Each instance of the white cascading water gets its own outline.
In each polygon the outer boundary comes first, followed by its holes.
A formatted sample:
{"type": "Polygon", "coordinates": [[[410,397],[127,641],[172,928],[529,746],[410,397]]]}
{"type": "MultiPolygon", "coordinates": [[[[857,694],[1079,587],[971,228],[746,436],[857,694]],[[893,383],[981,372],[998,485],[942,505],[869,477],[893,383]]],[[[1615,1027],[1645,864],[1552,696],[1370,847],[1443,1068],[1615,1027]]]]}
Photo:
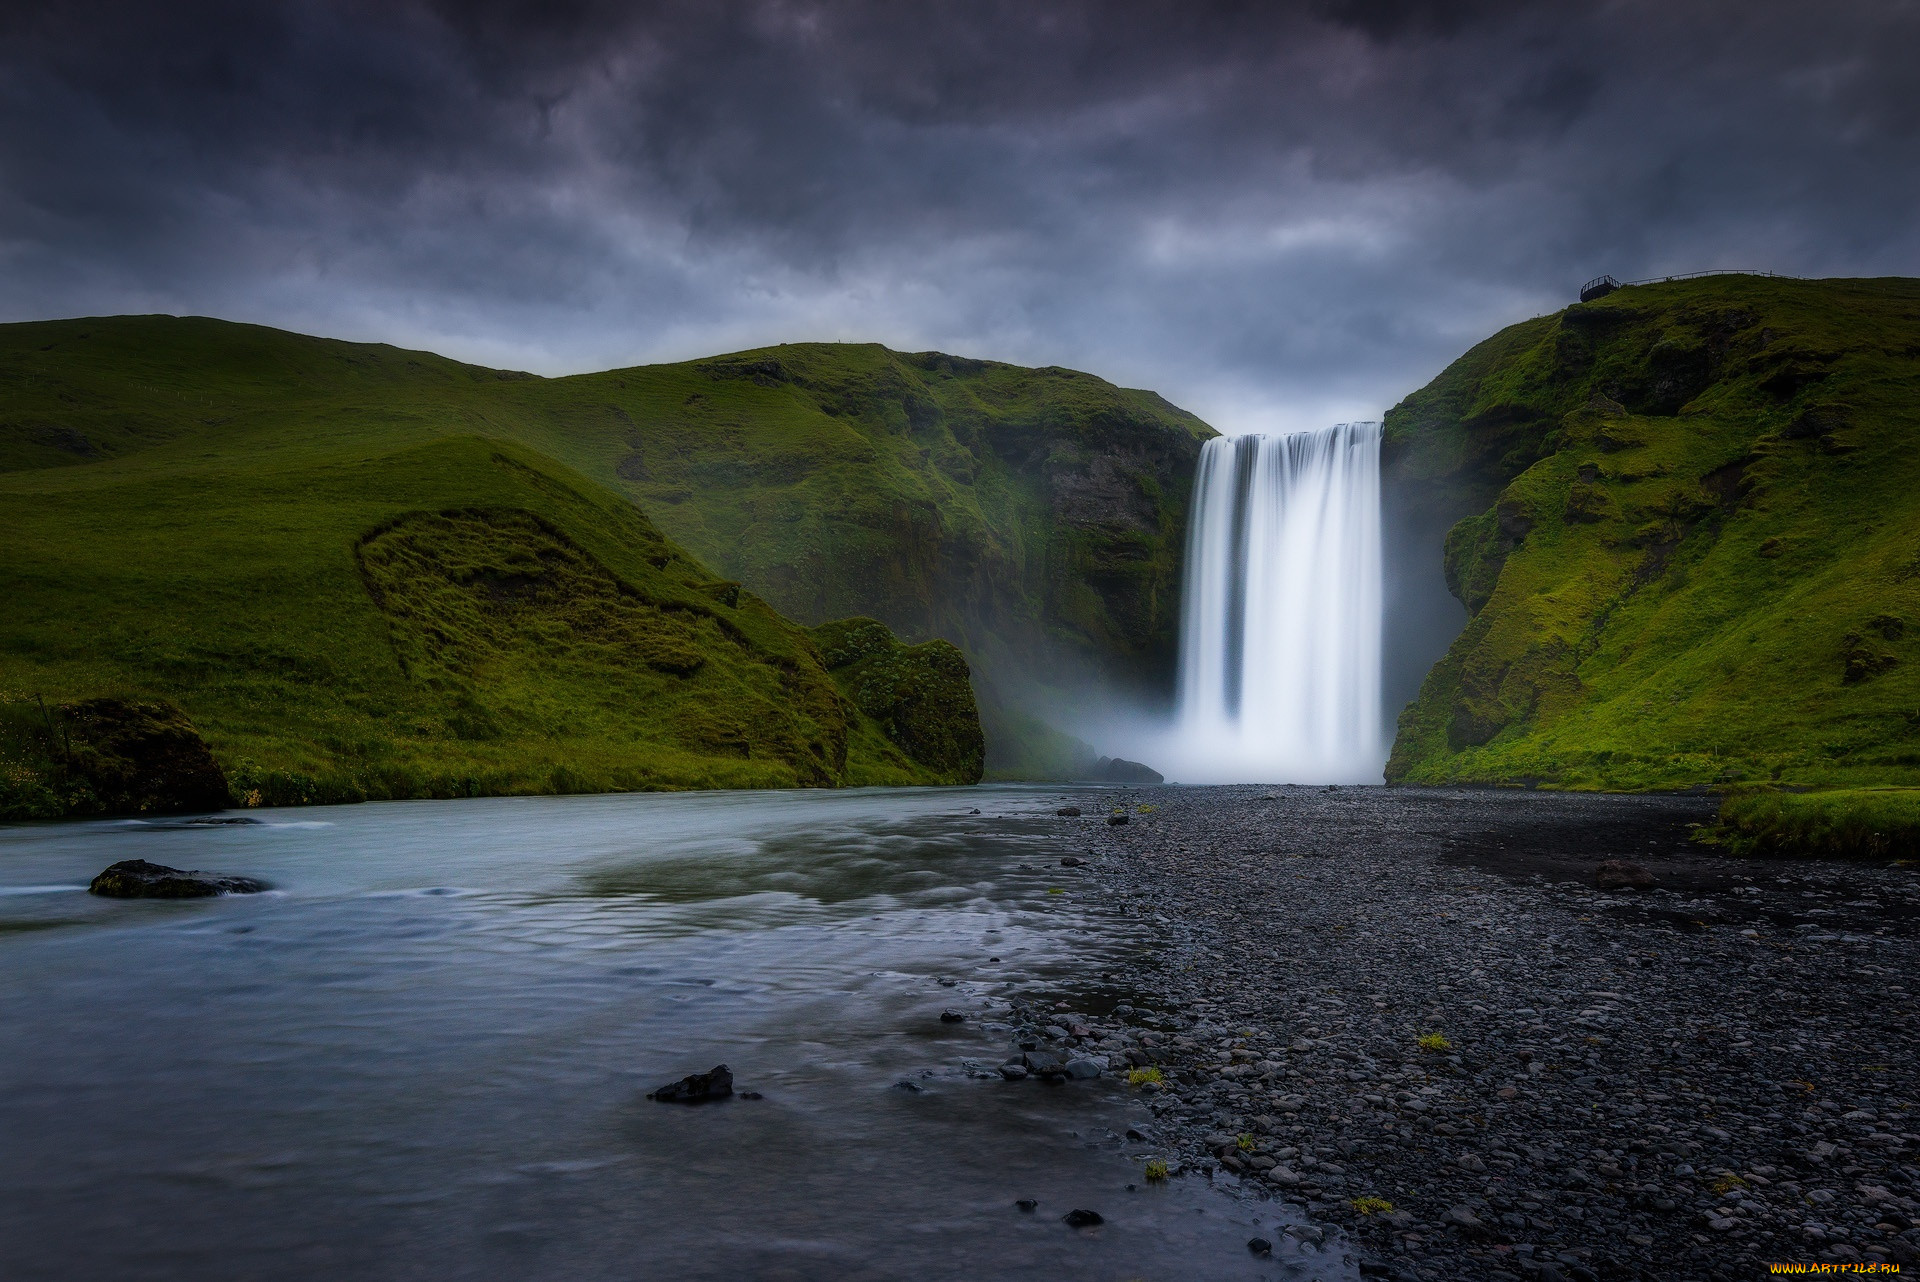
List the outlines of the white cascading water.
{"type": "Polygon", "coordinates": [[[1381,703],[1382,570],[1379,469],[1380,424],[1351,423],[1316,432],[1215,438],[1204,446],[1197,473],[1187,556],[1175,741],[1168,764],[1187,782],[1378,782],[1383,762],[1381,703]]]}

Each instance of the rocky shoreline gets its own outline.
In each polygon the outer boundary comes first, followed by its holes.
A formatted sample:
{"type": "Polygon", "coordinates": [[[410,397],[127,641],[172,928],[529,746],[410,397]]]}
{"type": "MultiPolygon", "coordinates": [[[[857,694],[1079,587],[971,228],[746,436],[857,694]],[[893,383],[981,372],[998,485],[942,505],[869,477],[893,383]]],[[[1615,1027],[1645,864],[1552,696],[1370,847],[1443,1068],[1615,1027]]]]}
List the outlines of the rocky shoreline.
{"type": "MultiPolygon", "coordinates": [[[[1245,1196],[1283,1199],[1343,1233],[1364,1274],[1409,1279],[1742,1279],[1766,1275],[1768,1262],[1920,1262],[1920,1075],[1911,984],[1920,947],[1920,869],[1887,865],[1734,861],[1688,842],[1691,827],[1711,817],[1711,800],[1479,791],[1249,788],[1115,790],[1084,817],[1061,816],[1082,865],[1061,870],[1078,892],[1148,924],[1159,943],[1111,978],[1134,997],[1099,1015],[1060,1015],[1035,1044],[1040,1055],[1105,1055],[1109,1069],[1133,1073],[1160,1125],[1140,1138],[1176,1178],[1210,1178],[1245,1196]],[[1624,859],[1649,871],[1653,886],[1598,889],[1599,864],[1624,859]]],[[[1273,1245],[1275,1256],[1318,1249],[1309,1228],[1273,1245]]]]}

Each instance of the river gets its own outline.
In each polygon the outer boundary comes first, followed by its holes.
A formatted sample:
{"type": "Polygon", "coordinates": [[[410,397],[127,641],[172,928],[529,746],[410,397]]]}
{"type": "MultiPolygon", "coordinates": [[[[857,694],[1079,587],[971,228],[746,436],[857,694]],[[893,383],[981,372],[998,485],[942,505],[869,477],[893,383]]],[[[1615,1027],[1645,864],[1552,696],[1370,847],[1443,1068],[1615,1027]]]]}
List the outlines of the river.
{"type": "Polygon", "coordinates": [[[1275,1234],[1277,1203],[1232,1196],[1202,1177],[1146,1182],[1152,1117],[1123,1081],[1004,1083],[993,1070],[1008,1048],[996,1019],[1012,994],[1100,1013],[1124,997],[1101,978],[1154,940],[1135,919],[1105,910],[1058,861],[1073,850],[1051,812],[1064,798],[1099,803],[1093,791],[984,786],[976,789],[642,795],[423,802],[252,812],[244,822],[127,821],[0,826],[0,1274],[10,1278],[1186,1279],[1345,1276],[1334,1264],[1250,1257],[1247,1238],[1275,1234]],[[93,872],[125,858],[262,877],[271,893],[181,902],[107,901],[84,893],[93,872]],[[690,1107],[647,1101],[646,1090],[724,1061],[761,1098],[690,1107]],[[1059,1218],[1072,1207],[1100,1211],[1104,1226],[1071,1230],[1059,1218]]]}

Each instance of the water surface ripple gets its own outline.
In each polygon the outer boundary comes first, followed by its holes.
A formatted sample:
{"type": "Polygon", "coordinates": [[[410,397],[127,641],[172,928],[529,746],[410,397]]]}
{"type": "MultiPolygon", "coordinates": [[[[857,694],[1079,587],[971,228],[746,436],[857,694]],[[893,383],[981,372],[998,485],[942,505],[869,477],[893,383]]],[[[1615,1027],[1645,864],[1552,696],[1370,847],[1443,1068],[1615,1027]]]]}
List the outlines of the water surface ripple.
{"type": "Polygon", "coordinates": [[[1152,1146],[1121,1138],[1149,1117],[1113,1079],[1057,1087],[997,1080],[1005,1033],[988,1027],[999,998],[1015,993],[1093,1002],[1101,966],[1147,944],[1125,920],[1051,887],[1060,881],[1056,790],[965,790],[705,794],[401,803],[262,813],[254,824],[121,822],[0,827],[0,1276],[24,1278],[1246,1278],[1314,1276],[1308,1264],[1250,1258],[1247,1237],[1273,1233],[1273,1205],[1233,1200],[1197,1179],[1150,1187],[1139,1175],[1152,1146]],[[84,894],[86,880],[111,861],[134,858],[266,878],[272,894],[185,902],[105,901],[84,894]],[[646,1089],[722,1061],[765,1099],[691,1108],[646,1102],[646,1089]],[[1076,1232],[1058,1219],[1071,1206],[1100,1210],[1107,1225],[1076,1232]],[[955,1026],[937,1018],[950,1005],[971,1016],[955,1026]]]}

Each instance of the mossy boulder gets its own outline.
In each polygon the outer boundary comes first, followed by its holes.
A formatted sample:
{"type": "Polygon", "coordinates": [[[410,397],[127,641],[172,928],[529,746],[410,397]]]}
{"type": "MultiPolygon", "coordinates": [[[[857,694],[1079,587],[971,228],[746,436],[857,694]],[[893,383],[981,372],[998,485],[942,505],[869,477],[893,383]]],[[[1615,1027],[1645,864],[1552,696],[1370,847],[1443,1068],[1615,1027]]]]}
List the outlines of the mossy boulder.
{"type": "Polygon", "coordinates": [[[869,618],[855,618],[823,624],[811,631],[828,671],[857,708],[880,726],[888,739],[914,761],[937,774],[941,783],[974,784],[982,777],[985,744],[966,657],[944,639],[905,645],[884,624],[869,618]]]}
{"type": "Polygon", "coordinates": [[[248,877],[177,869],[137,859],[117,862],[101,872],[89,883],[88,891],[94,895],[111,898],[151,898],[172,899],[213,897],[230,894],[252,894],[268,889],[267,883],[248,877]]]}
{"type": "Polygon", "coordinates": [[[95,698],[53,706],[38,700],[13,700],[0,709],[0,819],[54,818],[67,815],[170,814],[217,810],[232,804],[227,781],[207,743],[179,707],[160,699],[95,698]]]}
{"type": "Polygon", "coordinates": [[[94,698],[62,708],[63,737],[71,741],[68,769],[88,786],[106,813],[181,813],[221,809],[231,804],[226,778],[207,743],[180,709],[165,701],[94,698]]]}

